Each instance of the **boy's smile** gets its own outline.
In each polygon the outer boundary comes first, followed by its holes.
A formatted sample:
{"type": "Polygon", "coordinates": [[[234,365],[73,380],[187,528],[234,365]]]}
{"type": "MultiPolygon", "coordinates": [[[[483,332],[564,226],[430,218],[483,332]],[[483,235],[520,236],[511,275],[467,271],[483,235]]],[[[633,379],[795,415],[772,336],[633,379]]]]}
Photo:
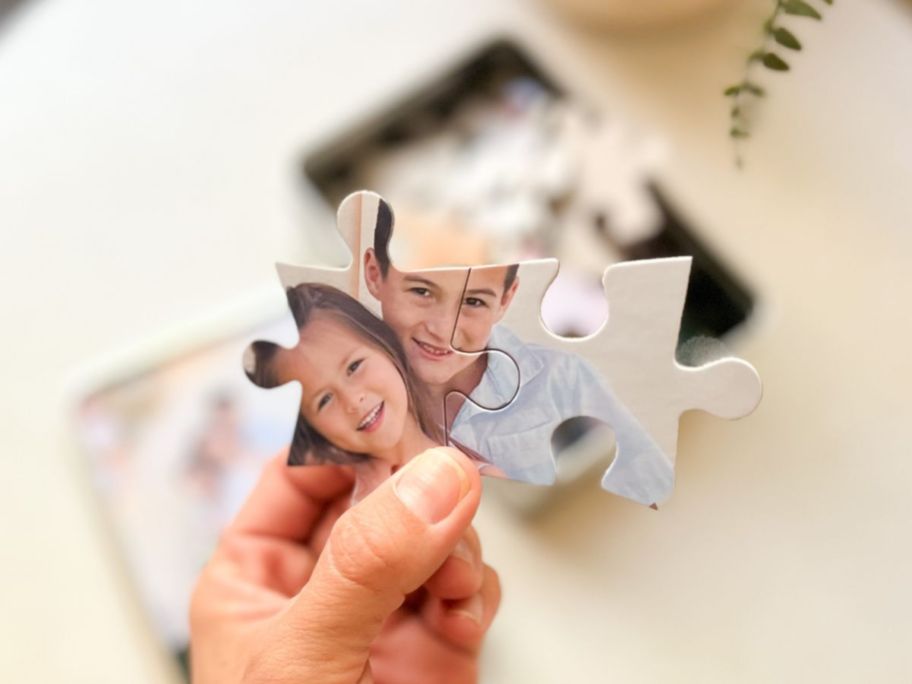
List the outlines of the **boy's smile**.
{"type": "MultiPolygon", "coordinates": [[[[392,328],[403,345],[412,371],[431,388],[455,389],[452,382],[455,376],[481,375],[468,372],[474,364],[484,370],[484,358],[478,355],[457,353],[454,349],[465,352],[479,352],[485,349],[493,327],[505,313],[518,283],[516,279],[505,292],[504,286],[507,267],[490,267],[467,270],[430,270],[415,272],[401,272],[390,266],[383,277],[373,250],[366,252],[364,276],[369,290],[380,301],[384,321],[392,328]]],[[[475,387],[458,388],[470,391],[475,387]]]]}

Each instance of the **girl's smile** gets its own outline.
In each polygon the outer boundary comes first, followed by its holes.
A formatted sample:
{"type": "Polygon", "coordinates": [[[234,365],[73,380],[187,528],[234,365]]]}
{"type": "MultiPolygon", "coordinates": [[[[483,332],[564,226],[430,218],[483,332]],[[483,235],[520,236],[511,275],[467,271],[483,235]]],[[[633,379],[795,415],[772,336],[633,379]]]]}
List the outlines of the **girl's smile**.
{"type": "Polygon", "coordinates": [[[384,415],[384,402],[382,401],[364,417],[359,424],[357,429],[360,431],[373,432],[381,427],[384,415]]]}
{"type": "Polygon", "coordinates": [[[310,320],[300,332],[300,345],[284,356],[282,373],[299,380],[302,387],[301,410],[308,422],[329,441],[339,448],[354,453],[382,457],[400,444],[409,414],[408,396],[403,378],[386,353],[364,340],[347,326],[329,315],[319,315],[310,320]]]}

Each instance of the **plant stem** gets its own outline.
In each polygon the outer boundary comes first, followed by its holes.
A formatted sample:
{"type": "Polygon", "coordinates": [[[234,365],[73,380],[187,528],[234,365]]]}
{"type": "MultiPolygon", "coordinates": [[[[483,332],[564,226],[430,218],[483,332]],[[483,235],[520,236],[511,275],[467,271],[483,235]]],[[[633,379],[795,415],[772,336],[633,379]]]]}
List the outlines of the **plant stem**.
{"type": "MultiPolygon", "coordinates": [[[[741,82],[741,89],[733,95],[731,105],[731,125],[732,131],[744,131],[746,120],[743,97],[747,94],[755,97],[759,95],[745,88],[745,84],[751,83],[750,78],[754,65],[759,61],[757,55],[762,56],[765,52],[772,35],[772,29],[782,10],[783,0],[774,0],[774,7],[772,12],[765,21],[763,25],[763,38],[759,48],[751,53],[746,63],[741,82]]],[[[742,144],[747,135],[736,135],[732,135],[736,167],[743,168],[742,144]]]]}

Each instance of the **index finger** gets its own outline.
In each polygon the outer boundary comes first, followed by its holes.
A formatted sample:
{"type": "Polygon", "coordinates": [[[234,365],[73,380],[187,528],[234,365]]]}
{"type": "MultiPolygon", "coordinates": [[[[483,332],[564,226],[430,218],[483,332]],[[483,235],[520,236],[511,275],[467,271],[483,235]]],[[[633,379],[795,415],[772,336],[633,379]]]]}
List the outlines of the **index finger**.
{"type": "Polygon", "coordinates": [[[295,466],[290,468],[287,464],[287,452],[283,451],[269,461],[264,468],[259,480],[238,514],[226,530],[226,534],[248,534],[273,537],[296,541],[306,541],[324,510],[340,497],[349,495],[353,484],[353,476],[349,469],[333,465],[295,466]]]}

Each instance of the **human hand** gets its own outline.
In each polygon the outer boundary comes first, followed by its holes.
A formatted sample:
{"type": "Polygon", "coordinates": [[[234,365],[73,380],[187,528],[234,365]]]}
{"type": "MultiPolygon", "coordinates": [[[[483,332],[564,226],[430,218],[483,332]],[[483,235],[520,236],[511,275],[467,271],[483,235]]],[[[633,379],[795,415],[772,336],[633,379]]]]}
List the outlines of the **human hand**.
{"type": "Polygon", "coordinates": [[[239,515],[225,531],[194,592],[191,608],[191,666],[194,684],[232,684],[236,682],[359,684],[463,683],[477,681],[477,654],[501,599],[497,574],[482,562],[478,537],[469,525],[480,501],[480,478],[473,464],[455,449],[437,448],[421,453],[355,506],[347,507],[354,478],[348,470],[337,466],[286,467],[283,454],[271,461],[239,515]]]}

